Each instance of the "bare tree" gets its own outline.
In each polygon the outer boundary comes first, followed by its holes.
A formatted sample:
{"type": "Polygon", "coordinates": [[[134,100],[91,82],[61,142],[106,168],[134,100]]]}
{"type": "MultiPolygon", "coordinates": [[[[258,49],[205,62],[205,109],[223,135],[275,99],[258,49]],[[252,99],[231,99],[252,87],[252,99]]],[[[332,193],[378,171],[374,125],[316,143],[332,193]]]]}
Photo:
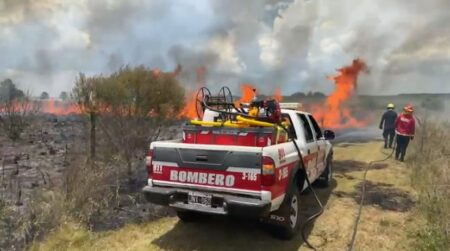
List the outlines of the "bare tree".
{"type": "Polygon", "coordinates": [[[38,112],[39,106],[37,102],[32,101],[29,94],[17,89],[11,80],[6,80],[1,83],[0,90],[0,125],[3,130],[6,134],[12,141],[16,141],[20,138],[21,134],[30,123],[30,119],[38,112]]]}
{"type": "Polygon", "coordinates": [[[103,77],[92,77],[88,78],[82,73],[80,73],[75,83],[72,93],[74,99],[77,103],[81,111],[89,115],[90,131],[90,157],[92,161],[95,157],[96,153],[96,126],[97,114],[98,110],[95,99],[96,90],[96,86],[102,81],[103,81],[103,77]]]}

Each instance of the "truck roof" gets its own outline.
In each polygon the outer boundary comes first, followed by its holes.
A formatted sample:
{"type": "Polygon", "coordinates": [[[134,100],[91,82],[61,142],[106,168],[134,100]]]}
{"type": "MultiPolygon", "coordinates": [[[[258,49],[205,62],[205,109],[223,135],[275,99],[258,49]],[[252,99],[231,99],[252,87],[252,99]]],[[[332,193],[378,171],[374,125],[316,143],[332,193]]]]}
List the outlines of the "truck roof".
{"type": "Polygon", "coordinates": [[[310,113],[303,111],[299,110],[285,109],[281,109],[282,114],[283,113],[292,114],[290,113],[294,114],[299,113],[307,115],[311,115],[310,113]]]}

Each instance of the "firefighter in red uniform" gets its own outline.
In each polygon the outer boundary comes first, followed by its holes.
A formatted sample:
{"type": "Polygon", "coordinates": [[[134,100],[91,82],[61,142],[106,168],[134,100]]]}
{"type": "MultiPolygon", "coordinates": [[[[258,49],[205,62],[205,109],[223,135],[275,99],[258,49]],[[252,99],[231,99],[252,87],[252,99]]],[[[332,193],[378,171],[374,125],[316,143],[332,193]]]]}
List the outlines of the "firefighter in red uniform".
{"type": "Polygon", "coordinates": [[[396,148],[395,157],[398,161],[398,159],[403,162],[405,155],[407,147],[408,147],[409,141],[414,139],[415,129],[415,120],[412,114],[413,112],[413,107],[410,105],[405,106],[402,114],[398,116],[395,122],[395,129],[397,136],[397,144],[396,148]]]}

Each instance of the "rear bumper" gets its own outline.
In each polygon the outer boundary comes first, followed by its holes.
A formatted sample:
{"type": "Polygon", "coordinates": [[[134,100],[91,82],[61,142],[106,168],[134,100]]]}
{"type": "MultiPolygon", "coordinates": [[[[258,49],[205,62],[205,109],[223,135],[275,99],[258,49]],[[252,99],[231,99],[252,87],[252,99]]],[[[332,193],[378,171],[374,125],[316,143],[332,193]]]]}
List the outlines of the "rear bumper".
{"type": "Polygon", "coordinates": [[[211,193],[212,197],[212,206],[207,206],[195,204],[188,204],[187,199],[189,190],[177,188],[147,186],[143,188],[143,192],[147,200],[152,203],[171,207],[176,209],[196,211],[210,214],[229,215],[236,215],[259,218],[269,215],[271,207],[271,201],[264,201],[255,198],[235,196],[219,193],[211,193]]]}

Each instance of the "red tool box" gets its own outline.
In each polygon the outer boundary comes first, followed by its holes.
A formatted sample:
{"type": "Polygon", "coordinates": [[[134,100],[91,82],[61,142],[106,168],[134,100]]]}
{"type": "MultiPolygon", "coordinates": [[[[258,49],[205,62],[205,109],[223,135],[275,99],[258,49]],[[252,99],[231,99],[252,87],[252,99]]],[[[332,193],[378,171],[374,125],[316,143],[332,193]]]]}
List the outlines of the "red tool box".
{"type": "Polygon", "coordinates": [[[286,132],[284,130],[270,127],[256,127],[240,128],[218,127],[197,126],[193,125],[186,125],[183,129],[183,143],[200,144],[234,145],[241,146],[252,146],[263,147],[286,142],[287,136],[286,132]]]}

